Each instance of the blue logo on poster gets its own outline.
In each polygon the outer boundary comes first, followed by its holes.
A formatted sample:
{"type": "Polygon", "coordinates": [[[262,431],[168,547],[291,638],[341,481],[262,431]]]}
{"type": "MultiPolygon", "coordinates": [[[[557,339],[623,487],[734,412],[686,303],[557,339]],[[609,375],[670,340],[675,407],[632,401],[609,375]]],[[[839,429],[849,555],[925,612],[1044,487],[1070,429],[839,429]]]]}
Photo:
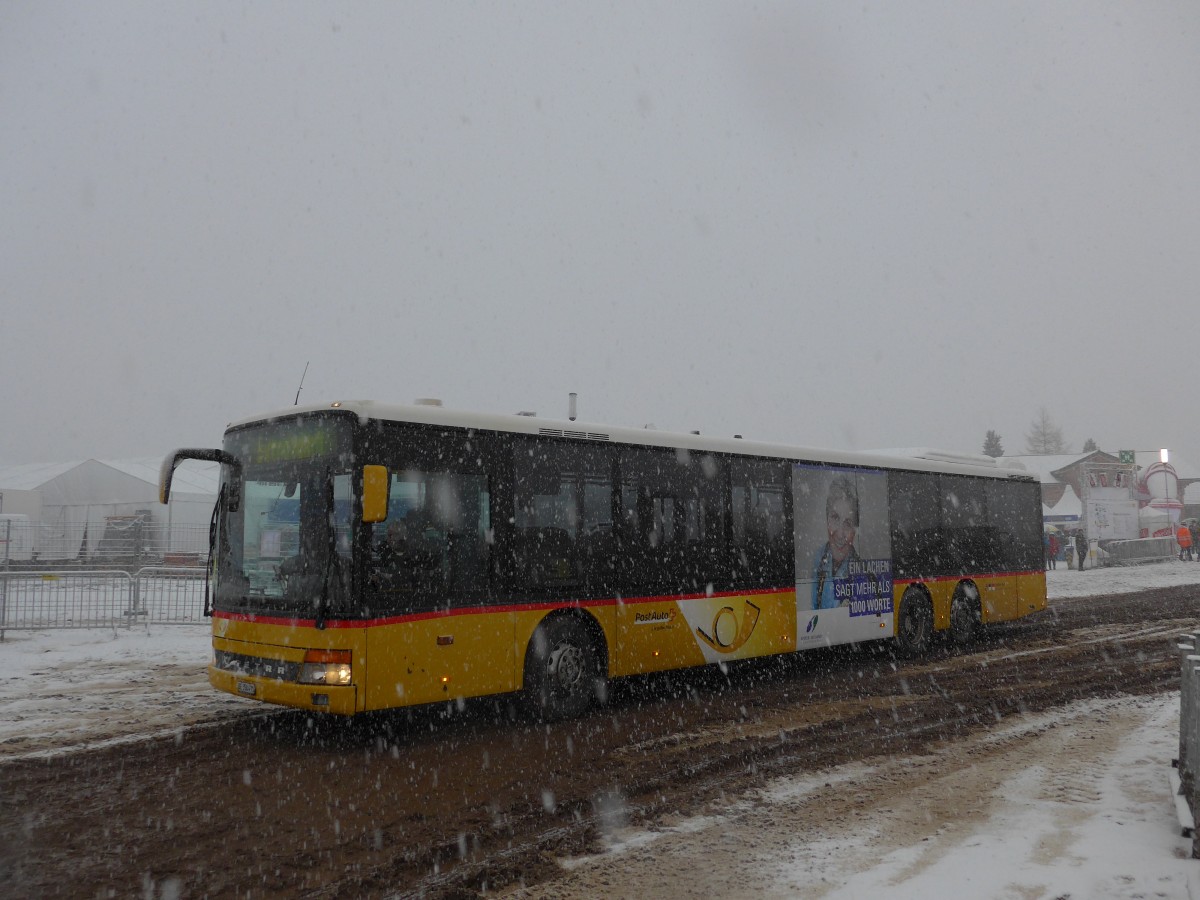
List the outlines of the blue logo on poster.
{"type": "Polygon", "coordinates": [[[809,620],[805,629],[806,633],[811,633],[815,628],[817,624],[818,620],[818,616],[814,615],[809,620]]]}

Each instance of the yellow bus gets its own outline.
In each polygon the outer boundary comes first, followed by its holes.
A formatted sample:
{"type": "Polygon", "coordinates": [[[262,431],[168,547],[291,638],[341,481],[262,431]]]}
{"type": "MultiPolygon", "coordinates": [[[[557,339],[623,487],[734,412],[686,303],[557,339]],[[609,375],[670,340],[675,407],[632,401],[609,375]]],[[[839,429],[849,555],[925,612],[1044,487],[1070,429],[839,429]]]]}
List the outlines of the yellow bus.
{"type": "Polygon", "coordinates": [[[573,717],[604,698],[612,678],[871,640],[893,640],[904,655],[920,655],[938,636],[968,642],[980,627],[1045,609],[1040,487],[1028,474],[984,457],[954,459],[929,452],[908,457],[797,448],[742,440],[456,411],[436,405],[400,406],[358,401],[286,409],[230,424],[221,449],[179,449],[163,461],[159,499],[167,503],[174,468],[186,458],[221,462],[221,486],[213,517],[206,611],[212,615],[213,659],[207,674],[216,689],[270,703],[343,714],[520,691],[544,718],[573,717]]]}

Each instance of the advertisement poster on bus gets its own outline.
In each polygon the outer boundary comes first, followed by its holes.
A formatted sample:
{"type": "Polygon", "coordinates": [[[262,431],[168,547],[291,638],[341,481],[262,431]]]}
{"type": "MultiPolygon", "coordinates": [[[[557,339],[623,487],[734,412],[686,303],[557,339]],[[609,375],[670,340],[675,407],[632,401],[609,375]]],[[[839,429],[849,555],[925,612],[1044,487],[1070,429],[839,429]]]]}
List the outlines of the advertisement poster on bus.
{"type": "Polygon", "coordinates": [[[892,633],[893,594],[890,532],[886,471],[796,464],[793,483],[796,532],[797,647],[832,645],[887,636],[892,633]]]}

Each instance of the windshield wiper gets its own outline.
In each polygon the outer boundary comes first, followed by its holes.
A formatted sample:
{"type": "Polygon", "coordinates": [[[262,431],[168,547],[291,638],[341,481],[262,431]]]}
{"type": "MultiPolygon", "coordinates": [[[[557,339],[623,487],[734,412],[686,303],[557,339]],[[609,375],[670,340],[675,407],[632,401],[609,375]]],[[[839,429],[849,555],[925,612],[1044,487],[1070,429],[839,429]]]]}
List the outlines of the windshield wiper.
{"type": "Polygon", "coordinates": [[[336,536],[334,498],[334,487],[331,471],[326,469],[326,519],[328,535],[328,543],[320,597],[316,611],[315,627],[319,630],[324,630],[329,596],[329,583],[332,572],[334,556],[336,552],[336,536]]]}
{"type": "Polygon", "coordinates": [[[226,491],[226,485],[222,484],[211,516],[209,535],[209,558],[205,570],[205,583],[203,613],[204,617],[211,617],[213,613],[213,606],[211,602],[210,585],[213,566],[217,563],[217,537],[219,513],[226,491]]]}

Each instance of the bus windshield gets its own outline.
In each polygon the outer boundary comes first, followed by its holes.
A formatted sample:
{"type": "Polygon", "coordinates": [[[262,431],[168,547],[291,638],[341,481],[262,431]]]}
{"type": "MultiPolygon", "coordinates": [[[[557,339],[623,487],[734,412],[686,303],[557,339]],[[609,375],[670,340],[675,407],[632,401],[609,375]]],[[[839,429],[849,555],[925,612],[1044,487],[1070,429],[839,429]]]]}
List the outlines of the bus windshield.
{"type": "Polygon", "coordinates": [[[221,496],[218,513],[214,604],[217,609],[279,611],[305,616],[344,611],[348,605],[352,538],[352,498],[348,424],[332,417],[276,421],[228,433],[224,448],[241,462],[240,472],[226,471],[221,496]]]}

